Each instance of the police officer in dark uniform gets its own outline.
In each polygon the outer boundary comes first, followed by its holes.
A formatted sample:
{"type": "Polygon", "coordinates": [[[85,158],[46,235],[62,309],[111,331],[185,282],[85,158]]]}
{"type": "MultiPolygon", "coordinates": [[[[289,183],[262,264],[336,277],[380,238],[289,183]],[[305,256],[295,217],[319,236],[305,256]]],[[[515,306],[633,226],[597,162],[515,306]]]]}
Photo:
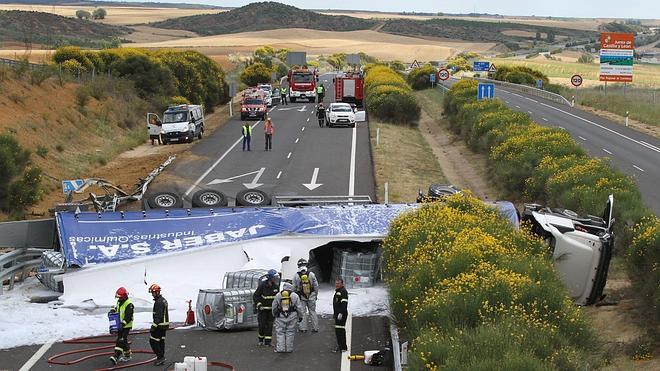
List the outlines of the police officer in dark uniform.
{"type": "Polygon", "coordinates": [[[271,346],[274,317],[272,313],[272,305],[276,295],[279,293],[278,275],[275,269],[270,269],[253,295],[253,299],[255,307],[258,312],[258,335],[259,345],[271,346]]]}
{"type": "Polygon", "coordinates": [[[154,366],[164,365],[165,361],[165,336],[169,326],[168,304],[165,298],[161,294],[161,290],[160,286],[156,284],[152,284],[149,288],[149,291],[152,295],[154,300],[153,313],[153,322],[150,331],[150,345],[157,358],[154,362],[154,366]]]}
{"type": "Polygon", "coordinates": [[[337,347],[334,352],[340,352],[347,351],[346,334],[345,327],[348,315],[347,309],[348,305],[348,293],[344,286],[343,278],[337,276],[335,283],[336,289],[333,301],[333,308],[335,323],[335,329],[337,341],[337,347]]]}

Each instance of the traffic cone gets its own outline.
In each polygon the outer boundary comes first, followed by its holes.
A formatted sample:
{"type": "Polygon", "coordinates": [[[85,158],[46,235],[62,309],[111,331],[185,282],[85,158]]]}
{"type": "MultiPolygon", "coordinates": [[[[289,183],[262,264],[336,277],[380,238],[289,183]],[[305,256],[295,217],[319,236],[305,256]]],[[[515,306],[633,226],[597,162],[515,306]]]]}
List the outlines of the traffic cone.
{"type": "Polygon", "coordinates": [[[189,306],[187,313],[185,325],[193,325],[196,323],[195,320],[195,314],[191,306],[192,300],[187,301],[187,302],[189,306]]]}

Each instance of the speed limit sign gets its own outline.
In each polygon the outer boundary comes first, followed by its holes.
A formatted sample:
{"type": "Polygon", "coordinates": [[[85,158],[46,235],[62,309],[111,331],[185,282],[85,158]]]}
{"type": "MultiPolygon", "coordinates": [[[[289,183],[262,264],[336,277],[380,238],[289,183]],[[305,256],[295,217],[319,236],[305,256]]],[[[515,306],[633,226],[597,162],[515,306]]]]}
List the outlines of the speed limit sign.
{"type": "Polygon", "coordinates": [[[571,82],[573,86],[578,87],[582,84],[583,80],[583,78],[579,75],[576,74],[571,77],[571,82]]]}
{"type": "Polygon", "coordinates": [[[448,80],[450,75],[448,70],[443,68],[438,71],[438,78],[443,81],[448,80]]]}

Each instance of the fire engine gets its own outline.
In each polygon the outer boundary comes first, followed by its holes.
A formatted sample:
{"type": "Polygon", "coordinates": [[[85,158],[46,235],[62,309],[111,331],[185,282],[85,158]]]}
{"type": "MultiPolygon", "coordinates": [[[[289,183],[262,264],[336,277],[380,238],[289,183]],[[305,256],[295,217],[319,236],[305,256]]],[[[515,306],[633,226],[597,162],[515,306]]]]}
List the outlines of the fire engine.
{"type": "Polygon", "coordinates": [[[293,104],[299,99],[306,99],[310,102],[314,103],[316,99],[316,90],[317,74],[315,70],[310,70],[304,67],[302,68],[291,69],[288,74],[289,99],[293,104]]]}
{"type": "Polygon", "coordinates": [[[333,79],[335,95],[335,102],[353,103],[359,106],[362,106],[364,97],[364,77],[362,73],[358,72],[346,72],[341,75],[336,77],[333,79]]]}

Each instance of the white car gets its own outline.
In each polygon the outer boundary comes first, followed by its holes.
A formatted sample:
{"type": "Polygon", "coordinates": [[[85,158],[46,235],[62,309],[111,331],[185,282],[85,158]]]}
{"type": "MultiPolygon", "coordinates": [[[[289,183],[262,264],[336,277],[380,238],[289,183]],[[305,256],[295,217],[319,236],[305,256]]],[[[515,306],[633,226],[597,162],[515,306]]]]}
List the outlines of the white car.
{"type": "Polygon", "coordinates": [[[355,127],[356,119],[355,111],[351,105],[347,103],[331,103],[326,112],[326,117],[327,125],[330,127],[341,125],[347,125],[345,126],[355,127]]]}
{"type": "Polygon", "coordinates": [[[522,216],[522,221],[531,223],[533,232],[546,240],[550,247],[555,267],[574,302],[579,305],[592,305],[603,298],[603,289],[606,283],[611,256],[614,245],[613,218],[613,196],[610,194],[602,217],[589,215],[581,216],[571,210],[545,207],[537,204],[526,204],[522,216]]]}
{"type": "Polygon", "coordinates": [[[272,95],[273,89],[272,85],[268,84],[259,84],[258,83],[257,88],[267,93],[265,98],[267,106],[271,107],[273,103],[272,95]]]}

